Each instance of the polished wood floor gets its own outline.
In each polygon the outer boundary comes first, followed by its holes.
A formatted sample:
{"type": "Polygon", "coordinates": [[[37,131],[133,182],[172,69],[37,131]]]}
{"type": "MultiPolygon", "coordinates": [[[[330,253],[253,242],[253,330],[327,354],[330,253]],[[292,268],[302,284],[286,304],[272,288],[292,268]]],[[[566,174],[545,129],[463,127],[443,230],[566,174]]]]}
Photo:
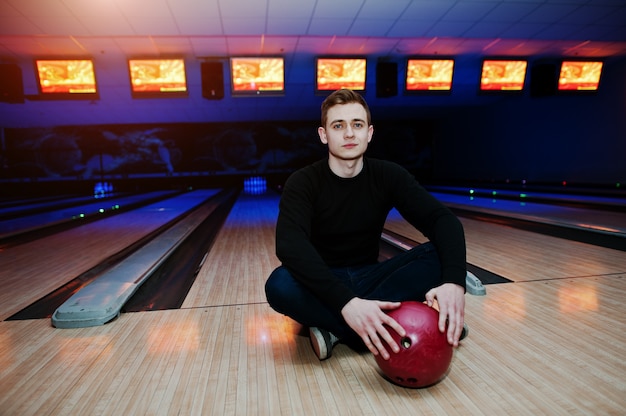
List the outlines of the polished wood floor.
{"type": "MultiPolygon", "coordinates": [[[[446,379],[429,388],[414,390],[392,385],[379,375],[373,356],[338,345],[329,360],[318,362],[298,324],[272,311],[265,302],[263,287],[265,278],[278,263],[274,255],[274,227],[277,210],[277,196],[242,196],[226,221],[181,309],[123,314],[119,319],[103,326],[79,329],[53,329],[49,319],[10,321],[4,319],[59,285],[64,279],[107,255],[110,245],[131,241],[144,231],[100,222],[107,229],[95,235],[92,229],[77,229],[0,251],[0,415],[459,415],[621,415],[626,413],[626,253],[473,220],[463,220],[468,242],[468,261],[514,282],[487,286],[487,296],[466,296],[466,317],[471,334],[456,351],[446,379]]],[[[386,225],[392,230],[417,240],[422,239],[393,214],[386,225]]]]}

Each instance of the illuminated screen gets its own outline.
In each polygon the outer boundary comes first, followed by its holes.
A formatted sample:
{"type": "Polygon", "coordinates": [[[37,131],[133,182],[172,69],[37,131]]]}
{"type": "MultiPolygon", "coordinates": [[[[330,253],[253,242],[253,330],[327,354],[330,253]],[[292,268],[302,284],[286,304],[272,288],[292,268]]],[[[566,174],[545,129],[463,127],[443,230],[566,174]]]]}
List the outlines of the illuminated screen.
{"type": "Polygon", "coordinates": [[[409,59],[407,63],[406,80],[405,91],[447,91],[451,90],[454,65],[454,61],[450,59],[443,60],[423,59],[409,59]]]}
{"type": "Polygon", "coordinates": [[[284,58],[278,57],[252,58],[243,57],[239,58],[231,58],[231,79],[233,94],[238,95],[280,94],[284,92],[284,58]]]}
{"type": "Polygon", "coordinates": [[[527,66],[527,61],[523,60],[483,60],[480,88],[483,91],[519,91],[523,90],[527,66]]]}
{"type": "Polygon", "coordinates": [[[53,96],[88,95],[92,96],[97,94],[94,66],[92,60],[88,59],[82,59],[78,60],[37,60],[35,61],[40,92],[45,95],[53,96]]]}
{"type": "Polygon", "coordinates": [[[131,87],[133,96],[161,96],[164,94],[183,95],[187,95],[187,88],[184,59],[132,59],[128,61],[131,81],[131,87]]]}
{"type": "Polygon", "coordinates": [[[365,90],[366,72],[366,58],[317,58],[316,87],[317,91],[332,91],[343,88],[362,91],[365,90]]]}
{"type": "Polygon", "coordinates": [[[598,89],[603,64],[602,62],[580,61],[563,61],[561,67],[558,85],[558,90],[563,91],[594,91],[598,89]]]}

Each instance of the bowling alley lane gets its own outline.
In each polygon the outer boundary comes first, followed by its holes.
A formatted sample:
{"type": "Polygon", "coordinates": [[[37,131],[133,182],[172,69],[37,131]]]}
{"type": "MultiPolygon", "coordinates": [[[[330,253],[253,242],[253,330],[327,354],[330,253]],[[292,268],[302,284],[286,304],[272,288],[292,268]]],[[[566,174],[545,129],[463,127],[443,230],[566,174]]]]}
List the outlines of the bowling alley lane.
{"type": "MultiPolygon", "coordinates": [[[[440,414],[452,415],[475,414],[493,415],[508,414],[618,414],[623,404],[623,375],[626,370],[619,347],[623,344],[623,333],[614,330],[624,326],[624,287],[618,278],[602,280],[592,278],[493,286],[486,297],[468,297],[466,315],[472,332],[455,352],[449,371],[441,382],[426,389],[409,389],[391,384],[382,377],[371,354],[358,353],[341,344],[335,348],[332,359],[319,363],[299,325],[272,310],[265,302],[124,314],[116,321],[100,327],[57,330],[43,320],[1,322],[0,340],[2,369],[0,407],[12,414],[196,414],[200,415],[297,414],[440,414]],[[595,302],[579,302],[588,290],[594,294],[595,302]]],[[[249,279],[260,285],[264,277],[250,274],[249,279]]]]}
{"type": "MultiPolygon", "coordinates": [[[[2,367],[0,408],[15,414],[94,414],[309,414],[315,413],[334,414],[413,414],[417,409],[428,414],[536,414],[612,414],[623,405],[621,374],[626,370],[619,349],[623,342],[624,311],[623,302],[626,262],[622,252],[463,217],[468,243],[468,261],[513,279],[514,283],[487,285],[487,296],[466,295],[466,317],[471,333],[455,352],[449,371],[441,382],[426,389],[409,389],[394,385],[382,377],[373,356],[338,345],[330,359],[320,363],[312,352],[303,327],[268,307],[262,289],[267,275],[278,263],[274,253],[274,232],[279,196],[269,192],[262,195],[241,195],[229,213],[181,309],[123,314],[109,324],[90,328],[54,329],[47,319],[0,322],[0,363],[2,367]]],[[[393,211],[385,226],[416,241],[422,239],[393,211]]]]}
{"type": "Polygon", "coordinates": [[[19,234],[31,231],[36,231],[64,223],[78,222],[95,217],[103,217],[110,214],[114,214],[118,211],[133,208],[175,195],[173,191],[157,191],[153,192],[113,197],[104,199],[92,198],[77,198],[65,200],[67,203],[57,207],[52,206],[47,210],[29,214],[28,208],[23,210],[28,213],[0,221],[0,241],[19,234]],[[73,205],[73,201],[78,202],[73,205]]]}
{"type": "MultiPolygon", "coordinates": [[[[623,252],[598,246],[541,234],[497,224],[460,217],[465,230],[467,249],[467,262],[514,282],[537,281],[545,281],[557,279],[596,276],[617,276],[626,271],[626,257],[623,252]]],[[[390,230],[422,243],[426,239],[402,219],[392,213],[386,224],[390,230]]],[[[491,286],[486,289],[489,295],[491,286]]]]}
{"type": "Polygon", "coordinates": [[[37,300],[120,252],[201,203],[218,191],[209,189],[189,192],[130,211],[108,217],[22,244],[2,249],[0,257],[0,279],[3,289],[0,295],[0,319],[5,319],[37,300]]]}
{"type": "Polygon", "coordinates": [[[280,264],[275,255],[275,226],[278,213],[279,194],[268,192],[260,195],[241,194],[222,226],[185,300],[182,307],[200,307],[265,302],[264,282],[274,268],[280,264]]]}
{"type": "Polygon", "coordinates": [[[435,188],[431,194],[450,207],[538,223],[601,233],[623,237],[626,245],[626,199],[622,196],[612,196],[572,194],[501,190],[496,188],[491,190],[483,190],[452,188],[435,188]]]}

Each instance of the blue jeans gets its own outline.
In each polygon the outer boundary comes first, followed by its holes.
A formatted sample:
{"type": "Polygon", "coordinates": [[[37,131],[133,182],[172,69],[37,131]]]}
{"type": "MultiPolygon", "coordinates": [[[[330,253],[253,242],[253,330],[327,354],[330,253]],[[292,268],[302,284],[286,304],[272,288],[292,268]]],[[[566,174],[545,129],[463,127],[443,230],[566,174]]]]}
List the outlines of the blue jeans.
{"type": "MultiPolygon", "coordinates": [[[[432,288],[441,284],[441,269],[438,255],[432,243],[424,243],[382,262],[374,264],[354,267],[332,268],[332,273],[354,292],[356,296],[366,299],[392,301],[424,301],[426,293],[432,288]]],[[[279,266],[270,275],[265,285],[266,297],[271,307],[278,312],[288,316],[306,327],[319,327],[330,331],[343,342],[355,346],[360,343],[360,338],[346,323],[340,313],[332,310],[292,276],[285,267],[279,266]]]]}

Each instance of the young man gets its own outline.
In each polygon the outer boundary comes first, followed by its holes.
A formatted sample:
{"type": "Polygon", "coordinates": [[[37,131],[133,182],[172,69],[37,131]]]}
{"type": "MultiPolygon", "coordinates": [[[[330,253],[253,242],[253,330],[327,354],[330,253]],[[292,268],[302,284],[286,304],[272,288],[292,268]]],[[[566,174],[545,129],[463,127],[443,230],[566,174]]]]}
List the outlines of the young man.
{"type": "Polygon", "coordinates": [[[368,106],[362,96],[350,90],[341,89],[331,94],[322,104],[322,124],[318,131],[321,142],[328,146],[328,157],[292,174],[285,184],[281,198],[276,230],[276,254],[283,264],[272,272],[266,283],[266,296],[271,307],[309,328],[312,347],[320,360],[330,357],[334,344],[340,341],[352,346],[365,346],[374,354],[388,360],[389,354],[382,340],[395,352],[400,350],[387,328],[403,337],[406,331],[385,312],[397,308],[404,300],[426,301],[431,307],[436,299],[439,310],[439,329],[447,334],[448,343],[456,347],[463,331],[465,282],[466,273],[464,232],[461,224],[455,216],[421,187],[410,173],[396,164],[363,156],[374,133],[368,106]],[[379,241],[387,215],[395,207],[407,221],[428,237],[430,241],[378,264],[379,241]]]}

